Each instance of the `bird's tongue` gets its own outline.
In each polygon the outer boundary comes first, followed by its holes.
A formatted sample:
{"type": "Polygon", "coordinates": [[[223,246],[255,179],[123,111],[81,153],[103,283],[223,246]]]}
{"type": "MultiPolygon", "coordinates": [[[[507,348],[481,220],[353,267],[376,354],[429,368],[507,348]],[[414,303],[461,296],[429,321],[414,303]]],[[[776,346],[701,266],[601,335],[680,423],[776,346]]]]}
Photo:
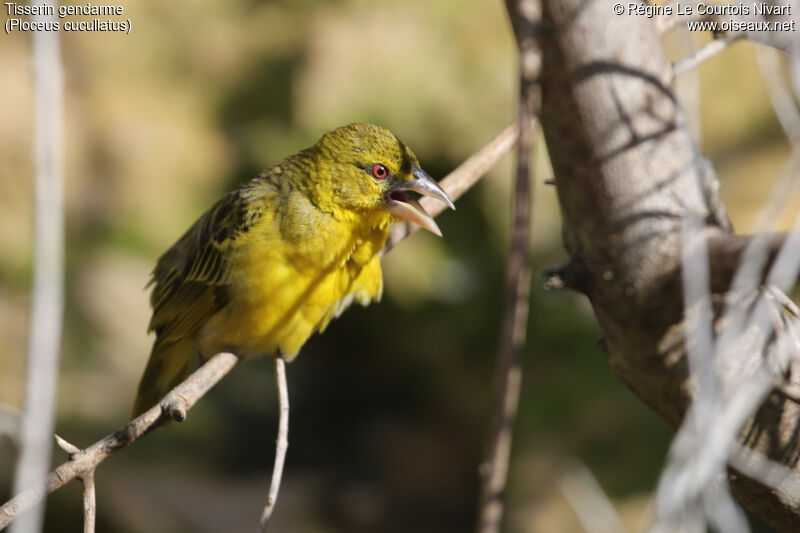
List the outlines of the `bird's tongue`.
{"type": "Polygon", "coordinates": [[[392,191],[386,208],[389,212],[398,217],[419,225],[437,235],[442,236],[441,230],[430,215],[425,211],[417,200],[410,198],[402,191],[392,191]]]}
{"type": "Polygon", "coordinates": [[[393,190],[390,194],[390,198],[396,201],[403,202],[408,202],[409,200],[408,194],[407,196],[404,191],[398,190],[393,190]]]}

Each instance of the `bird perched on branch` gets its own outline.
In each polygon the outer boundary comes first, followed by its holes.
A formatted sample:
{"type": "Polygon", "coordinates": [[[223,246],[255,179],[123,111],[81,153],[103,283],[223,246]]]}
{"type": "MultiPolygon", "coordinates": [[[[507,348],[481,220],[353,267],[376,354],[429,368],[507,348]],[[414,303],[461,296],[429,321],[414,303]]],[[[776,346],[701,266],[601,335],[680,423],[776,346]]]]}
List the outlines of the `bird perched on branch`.
{"type": "Polygon", "coordinates": [[[313,332],[321,332],[354,301],[364,306],[382,297],[382,274],[379,257],[387,239],[390,225],[400,217],[441,235],[435,222],[408,192],[432,196],[454,208],[451,199],[421,167],[412,151],[389,131],[369,124],[355,123],[327,132],[315,145],[289,157],[226,195],[199,219],[158,261],[151,278],[153,314],[148,328],[157,335],[133,408],[134,417],[156,404],[170,390],[185,378],[196,354],[206,358],[224,350],[246,357],[262,354],[280,355],[290,361],[313,332]]]}

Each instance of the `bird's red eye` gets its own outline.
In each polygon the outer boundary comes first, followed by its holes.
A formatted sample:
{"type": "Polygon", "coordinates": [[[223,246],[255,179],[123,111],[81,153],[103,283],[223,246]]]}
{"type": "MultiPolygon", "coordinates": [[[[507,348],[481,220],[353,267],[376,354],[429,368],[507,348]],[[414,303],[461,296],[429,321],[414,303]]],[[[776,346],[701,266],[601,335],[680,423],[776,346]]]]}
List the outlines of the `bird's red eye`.
{"type": "Polygon", "coordinates": [[[384,165],[380,164],[374,164],[371,168],[371,173],[374,178],[379,179],[383,179],[387,178],[389,174],[388,169],[384,165]]]}

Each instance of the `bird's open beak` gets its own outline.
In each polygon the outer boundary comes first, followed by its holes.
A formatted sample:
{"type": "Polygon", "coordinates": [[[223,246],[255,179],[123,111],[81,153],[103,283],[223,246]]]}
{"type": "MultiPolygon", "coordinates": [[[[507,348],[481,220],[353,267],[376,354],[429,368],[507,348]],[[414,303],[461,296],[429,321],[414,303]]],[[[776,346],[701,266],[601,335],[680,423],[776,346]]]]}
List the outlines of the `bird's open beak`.
{"type": "Polygon", "coordinates": [[[405,195],[405,191],[414,191],[423,195],[436,198],[455,210],[455,206],[450,198],[432,178],[418,166],[414,165],[413,170],[414,178],[391,189],[387,195],[386,210],[398,217],[419,225],[437,235],[442,236],[441,231],[433,219],[422,207],[418,201],[405,195]]]}

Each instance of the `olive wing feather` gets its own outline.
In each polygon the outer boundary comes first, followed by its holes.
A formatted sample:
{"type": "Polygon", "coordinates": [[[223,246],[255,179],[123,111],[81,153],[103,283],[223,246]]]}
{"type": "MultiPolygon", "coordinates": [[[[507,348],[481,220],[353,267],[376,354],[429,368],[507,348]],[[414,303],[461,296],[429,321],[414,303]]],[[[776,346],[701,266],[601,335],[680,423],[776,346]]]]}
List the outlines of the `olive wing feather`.
{"type": "Polygon", "coordinates": [[[195,222],[179,240],[158,260],[149,285],[154,285],[151,297],[153,312],[149,329],[157,333],[157,343],[173,342],[191,335],[207,320],[228,304],[228,280],[229,274],[228,253],[247,215],[247,206],[242,198],[240,189],[225,196],[195,222]]]}

